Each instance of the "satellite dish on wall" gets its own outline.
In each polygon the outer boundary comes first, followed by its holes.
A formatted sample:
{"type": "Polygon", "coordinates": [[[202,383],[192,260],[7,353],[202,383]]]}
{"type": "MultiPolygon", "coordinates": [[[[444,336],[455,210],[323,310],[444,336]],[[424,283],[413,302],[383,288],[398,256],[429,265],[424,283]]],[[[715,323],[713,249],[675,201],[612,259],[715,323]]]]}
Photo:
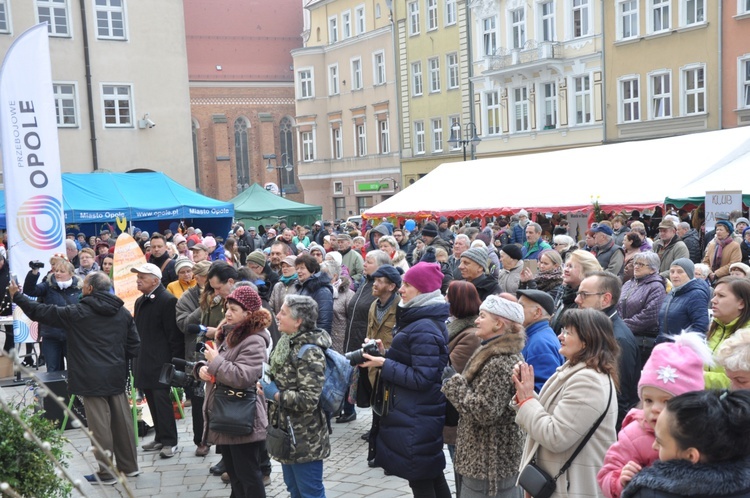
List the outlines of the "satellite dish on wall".
{"type": "Polygon", "coordinates": [[[277,184],[272,182],[271,182],[264,184],[264,188],[275,195],[279,195],[279,188],[277,184]]]}

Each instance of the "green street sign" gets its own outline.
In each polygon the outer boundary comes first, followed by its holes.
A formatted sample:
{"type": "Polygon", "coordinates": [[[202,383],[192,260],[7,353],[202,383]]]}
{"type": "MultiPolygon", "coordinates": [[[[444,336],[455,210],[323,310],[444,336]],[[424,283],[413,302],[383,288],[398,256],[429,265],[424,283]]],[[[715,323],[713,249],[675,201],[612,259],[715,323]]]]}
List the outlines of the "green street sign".
{"type": "Polygon", "coordinates": [[[372,183],[359,183],[357,186],[357,192],[365,192],[378,191],[382,189],[387,189],[389,185],[386,183],[381,183],[376,182],[372,183]]]}

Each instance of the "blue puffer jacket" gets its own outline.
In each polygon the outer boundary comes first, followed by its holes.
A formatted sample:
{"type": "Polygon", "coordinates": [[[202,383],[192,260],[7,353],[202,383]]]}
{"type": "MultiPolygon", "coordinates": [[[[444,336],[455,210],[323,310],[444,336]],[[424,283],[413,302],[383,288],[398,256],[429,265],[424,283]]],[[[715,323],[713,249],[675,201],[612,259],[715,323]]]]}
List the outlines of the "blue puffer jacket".
{"type": "Polygon", "coordinates": [[[683,330],[706,333],[709,328],[708,306],[711,296],[711,291],[707,281],[699,279],[693,279],[680,287],[675,289],[666,296],[659,313],[659,337],[657,342],[664,342],[666,335],[679,335],[683,330]]]}
{"type": "Polygon", "coordinates": [[[330,278],[326,273],[319,272],[311,275],[303,284],[298,281],[294,284],[297,290],[297,294],[311,297],[318,305],[318,318],[315,326],[330,333],[332,327],[333,317],[333,289],[330,283],[330,278]]]}
{"type": "Polygon", "coordinates": [[[448,304],[440,303],[411,308],[397,308],[397,330],[381,372],[381,378],[385,386],[391,389],[390,411],[382,417],[376,443],[376,464],[392,474],[408,480],[432,479],[442,473],[445,466],[442,435],[445,411],[445,399],[441,391],[441,375],[448,362],[448,333],[444,323],[449,314],[448,304]]]}

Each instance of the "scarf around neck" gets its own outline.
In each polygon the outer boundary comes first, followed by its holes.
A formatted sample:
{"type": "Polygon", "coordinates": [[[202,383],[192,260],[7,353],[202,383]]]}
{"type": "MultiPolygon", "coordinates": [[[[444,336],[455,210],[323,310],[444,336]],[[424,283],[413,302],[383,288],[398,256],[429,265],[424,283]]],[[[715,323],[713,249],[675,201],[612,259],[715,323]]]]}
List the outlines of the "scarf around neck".
{"type": "Polygon", "coordinates": [[[722,266],[721,263],[723,251],[724,248],[733,241],[732,235],[728,235],[724,240],[719,240],[716,236],[714,239],[716,242],[716,247],[713,260],[711,266],[712,271],[716,271],[722,266]]]}

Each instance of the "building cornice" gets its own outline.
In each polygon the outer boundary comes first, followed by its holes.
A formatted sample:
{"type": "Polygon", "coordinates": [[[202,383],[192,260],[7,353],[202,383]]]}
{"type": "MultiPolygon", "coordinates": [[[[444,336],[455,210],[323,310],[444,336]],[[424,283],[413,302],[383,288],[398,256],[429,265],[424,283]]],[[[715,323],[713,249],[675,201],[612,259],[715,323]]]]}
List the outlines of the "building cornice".
{"type": "Polygon", "coordinates": [[[294,81],[270,81],[266,82],[256,81],[189,81],[189,88],[294,88],[294,81]]]}

